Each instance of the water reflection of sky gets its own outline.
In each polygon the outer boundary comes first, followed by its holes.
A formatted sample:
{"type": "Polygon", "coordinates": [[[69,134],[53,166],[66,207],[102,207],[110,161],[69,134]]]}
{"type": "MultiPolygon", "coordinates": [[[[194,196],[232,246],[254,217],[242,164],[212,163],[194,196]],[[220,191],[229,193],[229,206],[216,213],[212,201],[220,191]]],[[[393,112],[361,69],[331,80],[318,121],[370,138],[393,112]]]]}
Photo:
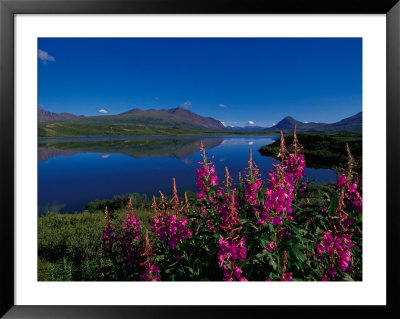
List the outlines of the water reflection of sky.
{"type": "MultiPolygon", "coordinates": [[[[176,149],[171,156],[144,157],[138,158],[120,153],[104,152],[65,151],[49,155],[46,159],[38,162],[39,178],[39,213],[52,209],[64,212],[81,211],[89,201],[96,199],[109,199],[118,194],[125,194],[134,192],[148,194],[150,198],[153,194],[157,195],[159,190],[166,194],[170,194],[172,190],[172,178],[176,177],[178,191],[182,192],[186,190],[196,191],[195,184],[195,172],[201,157],[196,145],[193,154],[180,158],[176,158],[176,149]]],[[[263,179],[265,180],[273,163],[272,158],[262,156],[258,151],[261,146],[272,143],[275,138],[262,136],[241,137],[226,137],[215,144],[220,144],[207,150],[215,165],[220,179],[224,178],[225,166],[229,168],[231,174],[237,181],[238,173],[243,171],[247,165],[250,146],[253,151],[253,158],[260,170],[263,179]]],[[[335,174],[332,170],[306,168],[306,179],[314,179],[318,182],[329,182],[335,180],[335,174]]],[[[199,144],[199,138],[194,141],[199,144]]]]}

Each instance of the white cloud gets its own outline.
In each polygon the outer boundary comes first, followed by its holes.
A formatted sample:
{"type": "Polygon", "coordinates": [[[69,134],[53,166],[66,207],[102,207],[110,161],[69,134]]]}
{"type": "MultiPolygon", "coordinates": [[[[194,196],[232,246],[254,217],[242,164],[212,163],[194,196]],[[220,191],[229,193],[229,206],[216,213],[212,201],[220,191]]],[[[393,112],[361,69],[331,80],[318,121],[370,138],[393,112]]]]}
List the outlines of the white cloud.
{"type": "Polygon", "coordinates": [[[193,107],[192,106],[192,102],[188,100],[186,101],[182,104],[182,107],[187,108],[193,107]]]}
{"type": "Polygon", "coordinates": [[[227,126],[225,122],[223,121],[220,122],[226,127],[227,126]]]}
{"type": "Polygon", "coordinates": [[[306,124],[310,122],[306,121],[304,123],[306,124]]]}
{"type": "Polygon", "coordinates": [[[48,61],[55,62],[55,58],[52,56],[48,54],[48,52],[43,51],[40,49],[38,49],[38,57],[40,61],[44,64],[47,64],[48,61]]]}
{"type": "Polygon", "coordinates": [[[250,125],[254,125],[255,124],[254,121],[249,121],[248,124],[250,125]]]}
{"type": "Polygon", "coordinates": [[[219,107],[223,108],[227,108],[227,105],[223,104],[219,104],[219,107]]]}
{"type": "Polygon", "coordinates": [[[107,114],[109,112],[105,109],[100,109],[96,112],[103,114],[107,114]]]}

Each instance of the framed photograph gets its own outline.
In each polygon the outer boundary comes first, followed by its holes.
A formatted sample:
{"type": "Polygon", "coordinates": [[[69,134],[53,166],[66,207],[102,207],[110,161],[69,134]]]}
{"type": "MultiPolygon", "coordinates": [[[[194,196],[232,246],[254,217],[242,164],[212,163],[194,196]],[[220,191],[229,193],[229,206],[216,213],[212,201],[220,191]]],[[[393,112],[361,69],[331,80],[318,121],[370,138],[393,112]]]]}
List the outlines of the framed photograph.
{"type": "Polygon", "coordinates": [[[201,318],[211,315],[226,317],[263,314],[284,316],[329,314],[351,317],[365,313],[390,318],[400,315],[394,291],[398,281],[394,270],[398,240],[395,236],[396,214],[399,109],[400,4],[395,1],[328,1],[242,2],[174,1],[0,1],[1,32],[0,137],[1,145],[2,214],[1,313],[6,318],[114,318],[171,316],[201,318]]]}

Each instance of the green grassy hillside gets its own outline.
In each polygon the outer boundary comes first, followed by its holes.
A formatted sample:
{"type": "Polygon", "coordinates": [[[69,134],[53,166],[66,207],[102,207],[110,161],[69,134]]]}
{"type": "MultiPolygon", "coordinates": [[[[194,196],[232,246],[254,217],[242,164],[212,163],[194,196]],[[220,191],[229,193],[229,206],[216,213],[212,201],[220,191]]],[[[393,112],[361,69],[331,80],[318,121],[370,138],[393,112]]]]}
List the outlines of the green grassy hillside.
{"type": "Polygon", "coordinates": [[[170,127],[124,124],[88,124],[74,123],[66,121],[61,121],[59,122],[46,123],[38,127],[38,137],[79,137],[102,136],[198,136],[241,135],[273,135],[277,132],[257,131],[237,131],[223,130],[191,129],[184,128],[176,126],[170,127]]]}

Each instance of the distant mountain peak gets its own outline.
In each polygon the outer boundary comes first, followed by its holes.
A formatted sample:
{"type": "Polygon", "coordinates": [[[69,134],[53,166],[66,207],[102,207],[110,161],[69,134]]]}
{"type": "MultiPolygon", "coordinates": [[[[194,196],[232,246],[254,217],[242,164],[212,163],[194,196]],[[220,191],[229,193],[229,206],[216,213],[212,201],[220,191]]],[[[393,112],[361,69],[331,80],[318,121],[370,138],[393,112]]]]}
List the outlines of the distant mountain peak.
{"type": "Polygon", "coordinates": [[[294,119],[294,118],[290,116],[286,116],[286,117],[282,119],[282,121],[285,120],[294,121],[298,122],[298,121],[294,119]]]}
{"type": "Polygon", "coordinates": [[[64,112],[60,113],[56,113],[44,110],[43,108],[38,107],[38,121],[39,123],[46,122],[57,121],[61,120],[72,119],[80,117],[84,117],[82,115],[78,116],[70,113],[64,112]]]}

